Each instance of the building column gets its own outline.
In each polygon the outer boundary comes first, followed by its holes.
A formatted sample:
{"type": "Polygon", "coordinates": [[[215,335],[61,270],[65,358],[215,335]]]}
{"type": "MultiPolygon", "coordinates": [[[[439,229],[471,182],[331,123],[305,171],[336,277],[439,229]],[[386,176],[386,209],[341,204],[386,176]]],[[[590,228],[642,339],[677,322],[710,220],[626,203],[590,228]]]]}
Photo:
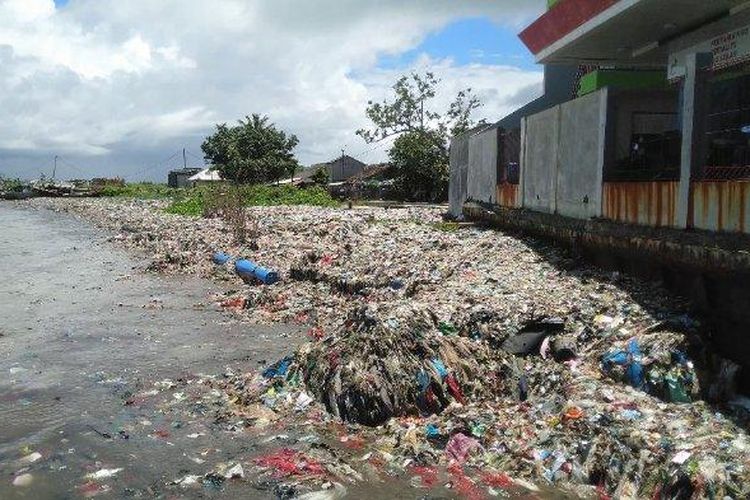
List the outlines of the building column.
{"type": "Polygon", "coordinates": [[[527,132],[526,134],[527,121],[527,117],[522,117],[520,123],[520,142],[519,165],[519,178],[518,189],[517,208],[525,208],[525,196],[524,192],[525,180],[524,180],[526,169],[526,150],[527,132]]]}
{"type": "Polygon", "coordinates": [[[686,60],[686,75],[683,83],[681,108],[682,130],[682,140],[680,178],[677,201],[676,222],[677,227],[684,229],[688,227],[692,218],[691,193],[691,183],[696,174],[704,167],[705,157],[705,120],[709,98],[708,93],[708,81],[709,71],[713,63],[712,53],[695,53],[689,55],[686,60]]]}

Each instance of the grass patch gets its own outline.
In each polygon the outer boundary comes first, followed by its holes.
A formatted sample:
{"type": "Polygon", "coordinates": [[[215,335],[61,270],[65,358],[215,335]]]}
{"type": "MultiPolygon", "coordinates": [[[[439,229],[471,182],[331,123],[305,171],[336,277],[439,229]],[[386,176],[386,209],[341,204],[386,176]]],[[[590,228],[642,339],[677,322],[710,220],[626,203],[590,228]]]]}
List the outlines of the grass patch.
{"type": "Polygon", "coordinates": [[[198,216],[202,216],[204,211],[204,204],[203,193],[195,192],[176,197],[170,205],[165,210],[166,212],[171,214],[196,217],[198,216]]]}
{"type": "Polygon", "coordinates": [[[140,183],[130,183],[123,185],[115,185],[111,184],[103,187],[100,193],[101,196],[106,197],[135,198],[142,199],[162,199],[172,197],[180,190],[176,190],[164,184],[146,182],[140,183]]]}
{"type": "Polygon", "coordinates": [[[223,185],[200,187],[176,193],[172,204],[166,209],[167,213],[188,216],[201,216],[215,211],[218,200],[225,197],[240,197],[243,206],[296,206],[303,205],[325,207],[338,207],[341,203],[333,199],[325,189],[318,187],[313,187],[302,189],[292,186],[268,186],[264,185],[244,186],[233,186],[223,185]]]}
{"type": "Polygon", "coordinates": [[[340,206],[340,203],[331,197],[329,193],[323,188],[315,186],[302,189],[292,186],[273,186],[257,185],[245,187],[244,200],[246,206],[271,206],[286,205],[290,206],[303,205],[307,205],[325,207],[335,207],[340,206]]]}

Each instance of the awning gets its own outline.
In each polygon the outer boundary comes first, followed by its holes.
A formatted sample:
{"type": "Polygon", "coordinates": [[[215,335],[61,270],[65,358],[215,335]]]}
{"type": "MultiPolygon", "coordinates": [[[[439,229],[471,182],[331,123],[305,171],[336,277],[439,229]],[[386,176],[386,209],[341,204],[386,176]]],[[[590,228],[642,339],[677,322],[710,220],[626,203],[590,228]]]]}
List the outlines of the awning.
{"type": "Polygon", "coordinates": [[[538,62],[557,64],[607,64],[649,67],[666,67],[668,59],[667,43],[706,24],[729,14],[730,10],[742,2],[735,0],[562,0],[521,33],[520,38],[535,55],[538,62]]]}

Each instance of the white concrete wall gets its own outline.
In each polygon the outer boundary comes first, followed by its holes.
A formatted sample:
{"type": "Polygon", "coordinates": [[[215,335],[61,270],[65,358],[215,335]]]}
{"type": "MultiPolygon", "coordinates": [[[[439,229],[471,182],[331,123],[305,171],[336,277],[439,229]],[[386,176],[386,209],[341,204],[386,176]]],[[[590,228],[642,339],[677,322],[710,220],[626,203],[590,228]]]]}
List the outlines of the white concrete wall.
{"type": "Polygon", "coordinates": [[[607,115],[607,90],[604,89],[529,117],[525,121],[523,156],[521,170],[524,207],[532,210],[584,219],[600,216],[602,211],[602,187],[607,115]]]}
{"type": "Polygon", "coordinates": [[[450,214],[457,218],[461,218],[463,206],[467,198],[467,177],[469,158],[469,134],[463,134],[452,139],[450,153],[450,170],[449,193],[450,214]]]}
{"type": "Polygon", "coordinates": [[[551,213],[556,212],[556,202],[555,197],[557,173],[560,118],[560,107],[556,106],[548,110],[526,118],[524,154],[524,161],[521,168],[524,207],[536,211],[551,213]]]}
{"type": "Polygon", "coordinates": [[[499,149],[497,128],[490,128],[470,136],[469,143],[467,186],[467,192],[468,198],[478,202],[496,203],[497,170],[499,149]]]}
{"type": "Polygon", "coordinates": [[[602,192],[607,106],[607,90],[605,89],[561,105],[556,195],[556,212],[564,216],[582,219],[602,216],[602,192]]]}

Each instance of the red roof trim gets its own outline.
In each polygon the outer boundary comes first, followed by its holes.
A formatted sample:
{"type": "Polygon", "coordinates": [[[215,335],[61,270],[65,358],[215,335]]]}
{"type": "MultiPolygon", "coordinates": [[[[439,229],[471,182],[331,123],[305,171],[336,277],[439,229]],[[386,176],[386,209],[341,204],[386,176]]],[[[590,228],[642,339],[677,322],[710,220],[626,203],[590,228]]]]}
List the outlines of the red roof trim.
{"type": "Polygon", "coordinates": [[[560,0],[553,8],[548,11],[527,28],[519,35],[521,39],[533,54],[538,54],[543,50],[584,24],[616,3],[620,0],[560,0]]]}

